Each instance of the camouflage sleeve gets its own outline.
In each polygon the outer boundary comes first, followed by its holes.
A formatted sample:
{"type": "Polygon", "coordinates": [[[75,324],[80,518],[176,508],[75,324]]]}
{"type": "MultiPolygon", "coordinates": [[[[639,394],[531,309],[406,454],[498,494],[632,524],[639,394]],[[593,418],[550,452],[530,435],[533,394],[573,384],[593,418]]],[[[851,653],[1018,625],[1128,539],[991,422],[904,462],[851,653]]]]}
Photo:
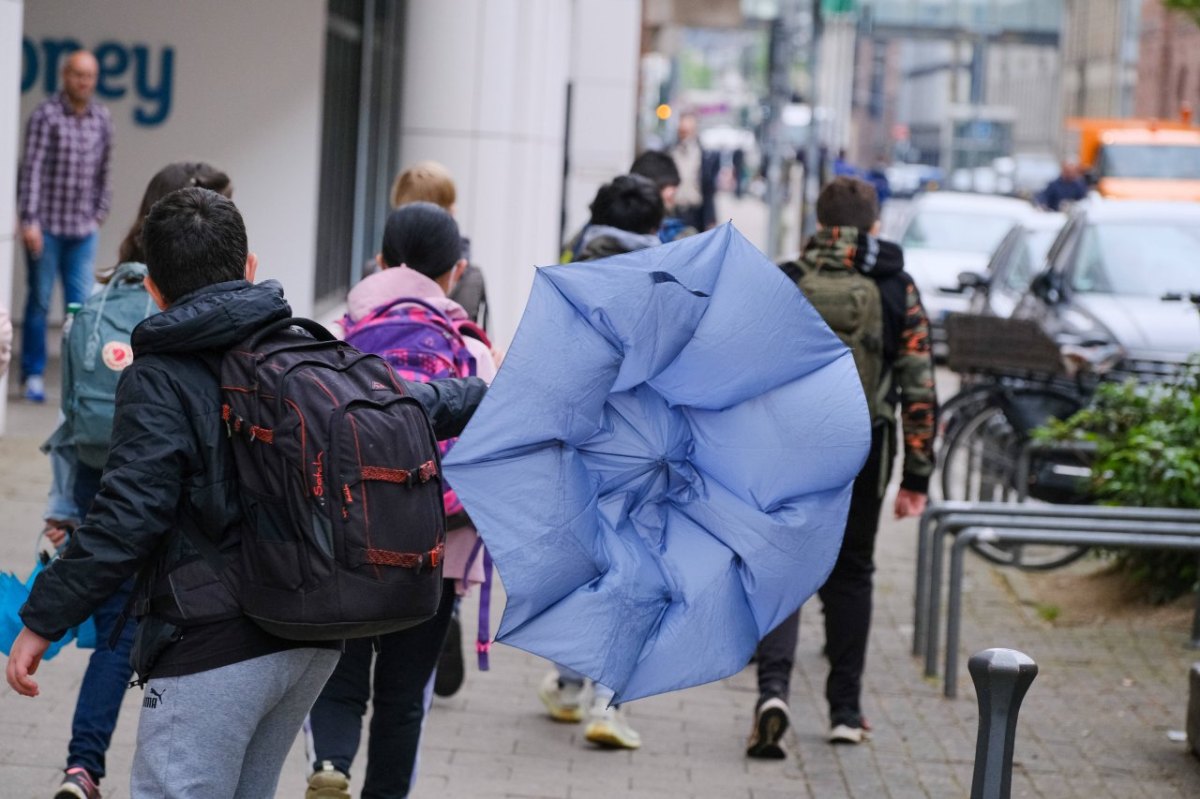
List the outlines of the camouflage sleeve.
{"type": "Polygon", "coordinates": [[[894,381],[900,395],[901,424],[905,451],[901,488],[926,494],[934,464],[934,437],[937,409],[929,322],[917,291],[910,278],[906,286],[906,308],[904,325],[900,335],[898,354],[894,366],[894,381]]]}

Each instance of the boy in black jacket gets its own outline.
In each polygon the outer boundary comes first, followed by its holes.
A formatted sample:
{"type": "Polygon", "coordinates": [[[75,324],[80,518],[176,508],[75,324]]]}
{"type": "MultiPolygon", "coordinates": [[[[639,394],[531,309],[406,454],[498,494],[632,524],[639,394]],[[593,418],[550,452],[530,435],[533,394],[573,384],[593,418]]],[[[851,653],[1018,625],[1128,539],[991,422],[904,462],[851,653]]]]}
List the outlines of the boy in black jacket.
{"type": "MultiPolygon", "coordinates": [[[[181,529],[187,526],[207,537],[227,556],[237,551],[242,514],[233,457],[221,417],[221,395],[213,367],[223,352],[265,325],[292,315],[278,282],[252,283],[258,260],[248,250],[243,222],[233,202],[214,192],[189,187],[158,201],[145,221],[143,240],[149,275],[145,284],[164,312],[146,319],[132,334],[134,358],[119,385],[112,443],[99,494],[67,551],[39,577],[21,614],[25,627],[14,644],[5,675],[15,692],[36,697],[39,689],[32,676],[48,646],[82,621],[130,576],[140,573],[139,625],[132,660],[146,688],[132,772],[132,797],[260,797],[273,795],[282,765],[300,724],[339,658],[340,645],[289,641],[269,635],[241,613],[234,598],[225,592],[226,613],[212,613],[212,591],[206,600],[207,623],[171,624],[159,614],[173,573],[200,560],[181,529]]],[[[426,408],[438,437],[457,436],[484,394],[483,381],[471,379],[405,386],[426,408]]],[[[172,604],[171,618],[189,618],[189,608],[172,604]]]]}

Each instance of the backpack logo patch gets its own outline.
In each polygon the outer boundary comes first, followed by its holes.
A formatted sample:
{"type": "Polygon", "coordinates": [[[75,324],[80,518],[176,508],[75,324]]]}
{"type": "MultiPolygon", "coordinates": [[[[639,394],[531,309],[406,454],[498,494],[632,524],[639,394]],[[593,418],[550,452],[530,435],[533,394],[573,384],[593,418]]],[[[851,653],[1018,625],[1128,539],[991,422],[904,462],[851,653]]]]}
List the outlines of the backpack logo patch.
{"type": "Polygon", "coordinates": [[[131,363],[133,358],[132,348],[128,343],[120,341],[110,341],[103,346],[101,355],[104,363],[108,368],[114,371],[121,371],[131,363]]]}

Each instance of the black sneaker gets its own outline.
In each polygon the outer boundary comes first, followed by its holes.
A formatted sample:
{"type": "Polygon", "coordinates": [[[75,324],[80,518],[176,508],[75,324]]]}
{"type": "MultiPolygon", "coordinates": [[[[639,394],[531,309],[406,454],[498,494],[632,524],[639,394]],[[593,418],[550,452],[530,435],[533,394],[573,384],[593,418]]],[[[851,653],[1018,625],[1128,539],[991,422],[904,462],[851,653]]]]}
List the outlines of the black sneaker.
{"type": "Polygon", "coordinates": [[[460,622],[457,617],[452,617],[439,659],[435,675],[434,686],[434,693],[441,697],[450,697],[459,691],[465,679],[465,667],[462,646],[462,634],[460,622]]]}
{"type": "Polygon", "coordinates": [[[101,799],[100,790],[88,771],[81,767],[72,767],[67,769],[63,780],[55,795],[55,799],[101,799]]]}
{"type": "Polygon", "coordinates": [[[785,701],[777,697],[771,697],[762,702],[756,709],[753,729],[747,745],[746,753],[748,757],[760,759],[783,759],[787,756],[781,740],[789,725],[789,710],[785,701]]]}

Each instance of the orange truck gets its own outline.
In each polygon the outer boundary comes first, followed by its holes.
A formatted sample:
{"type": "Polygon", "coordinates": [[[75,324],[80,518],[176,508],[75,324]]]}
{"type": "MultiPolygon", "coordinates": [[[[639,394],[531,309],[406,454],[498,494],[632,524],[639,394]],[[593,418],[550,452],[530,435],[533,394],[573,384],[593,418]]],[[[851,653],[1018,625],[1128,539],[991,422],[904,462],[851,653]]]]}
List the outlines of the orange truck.
{"type": "Polygon", "coordinates": [[[1079,163],[1082,169],[1089,173],[1097,191],[1104,197],[1118,199],[1200,201],[1200,128],[1192,126],[1186,115],[1182,121],[1127,118],[1112,119],[1076,118],[1068,120],[1068,129],[1078,134],[1079,163]]]}

